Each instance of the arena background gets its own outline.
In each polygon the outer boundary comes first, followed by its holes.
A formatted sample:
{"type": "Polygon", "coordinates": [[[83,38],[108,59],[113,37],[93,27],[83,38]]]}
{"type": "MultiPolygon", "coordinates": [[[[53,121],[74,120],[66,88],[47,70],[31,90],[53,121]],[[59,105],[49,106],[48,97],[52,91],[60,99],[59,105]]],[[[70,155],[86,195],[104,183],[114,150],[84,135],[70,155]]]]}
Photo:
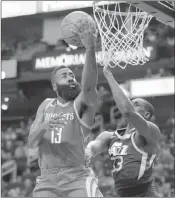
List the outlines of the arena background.
{"type": "MultiPolygon", "coordinates": [[[[63,41],[59,40],[60,34],[60,25],[64,16],[75,10],[79,10],[84,11],[93,16],[91,2],[66,2],[52,1],[38,2],[34,1],[22,2],[7,2],[2,3],[2,15],[1,26],[2,30],[1,53],[2,60],[1,73],[2,82],[1,91],[1,152],[2,178],[1,191],[2,197],[6,197],[31,196],[32,191],[35,184],[35,179],[39,172],[37,161],[37,151],[27,149],[27,138],[30,126],[35,116],[36,111],[40,103],[46,98],[55,96],[52,90],[50,82],[50,75],[53,68],[59,64],[66,65],[74,71],[78,80],[80,80],[84,61],[84,49],[70,47],[63,41]]],[[[116,79],[131,98],[136,97],[142,97],[147,99],[155,106],[155,116],[152,120],[161,128],[162,136],[159,147],[160,151],[154,169],[155,181],[157,190],[163,197],[174,197],[174,158],[175,154],[174,145],[174,52],[175,41],[174,34],[174,29],[159,22],[153,18],[145,32],[144,41],[145,52],[151,60],[143,66],[129,66],[124,70],[117,67],[113,70],[116,79]]],[[[125,121],[116,107],[110,91],[102,72],[102,68],[99,64],[99,74],[98,91],[100,101],[91,137],[92,141],[98,134],[104,130],[113,130],[125,126],[125,121]]],[[[99,185],[101,190],[105,197],[107,196],[116,197],[113,182],[111,175],[111,167],[107,152],[93,159],[92,165],[99,179],[99,185]]],[[[98,37],[97,54],[98,59],[101,50],[100,37],[98,37]]]]}

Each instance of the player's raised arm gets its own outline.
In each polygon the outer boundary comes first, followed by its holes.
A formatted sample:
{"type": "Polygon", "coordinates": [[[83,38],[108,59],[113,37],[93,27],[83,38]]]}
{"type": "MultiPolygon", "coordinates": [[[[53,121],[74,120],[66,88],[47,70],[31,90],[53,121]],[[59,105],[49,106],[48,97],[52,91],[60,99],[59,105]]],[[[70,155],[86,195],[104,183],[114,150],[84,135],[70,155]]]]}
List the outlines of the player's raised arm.
{"type": "Polygon", "coordinates": [[[154,124],[146,119],[148,114],[142,115],[137,111],[135,109],[133,104],[120,87],[118,83],[117,83],[109,69],[109,66],[105,66],[103,70],[105,76],[109,84],[115,101],[120,111],[125,117],[129,123],[130,124],[138,131],[138,133],[144,137],[149,141],[153,143],[157,142],[160,138],[160,131],[158,127],[154,124]]]}
{"type": "Polygon", "coordinates": [[[86,52],[85,64],[83,68],[81,86],[81,92],[79,95],[75,100],[75,105],[80,118],[81,122],[86,128],[91,129],[93,124],[97,106],[98,100],[98,96],[96,88],[98,79],[98,74],[96,62],[95,50],[95,46],[97,34],[97,31],[95,35],[90,30],[86,30],[86,32],[80,33],[78,33],[83,44],[85,48],[86,52]]]}
{"type": "Polygon", "coordinates": [[[102,133],[95,139],[97,140],[92,141],[87,145],[86,150],[86,154],[91,157],[93,157],[103,152],[106,147],[107,149],[107,146],[109,139],[112,135],[112,133],[107,131],[106,131],[102,133]]]}
{"type": "Polygon", "coordinates": [[[97,99],[97,92],[96,88],[98,79],[98,74],[96,62],[95,49],[96,40],[97,36],[97,31],[96,34],[91,33],[91,31],[87,29],[86,31],[82,33],[78,33],[83,44],[85,48],[86,52],[85,64],[83,69],[82,76],[81,84],[82,88],[82,91],[80,95],[80,100],[82,100],[86,105],[90,106],[94,106],[95,103],[96,105],[97,99]]]}
{"type": "Polygon", "coordinates": [[[48,99],[47,99],[42,102],[37,111],[36,117],[30,128],[30,130],[28,138],[28,147],[33,148],[33,147],[37,147],[47,130],[52,130],[57,127],[64,127],[64,121],[62,116],[56,117],[58,118],[53,118],[50,120],[46,122],[44,122],[44,111],[47,105],[50,100],[48,99]],[[60,120],[61,119],[63,120],[60,120]]]}

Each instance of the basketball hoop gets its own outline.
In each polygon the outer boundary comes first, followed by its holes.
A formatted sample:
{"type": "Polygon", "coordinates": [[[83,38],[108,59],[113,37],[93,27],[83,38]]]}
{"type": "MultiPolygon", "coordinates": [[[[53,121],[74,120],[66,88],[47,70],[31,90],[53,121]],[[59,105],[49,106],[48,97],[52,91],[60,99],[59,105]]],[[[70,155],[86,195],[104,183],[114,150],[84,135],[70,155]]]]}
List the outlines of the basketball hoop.
{"type": "MultiPolygon", "coordinates": [[[[133,65],[142,65],[148,61],[148,57],[146,57],[145,50],[143,47],[143,41],[144,31],[147,27],[152,17],[151,15],[134,6],[133,1],[129,3],[125,1],[97,1],[99,2],[94,2],[93,7],[94,14],[95,20],[97,24],[101,38],[102,48],[102,58],[100,62],[103,66],[107,64],[112,68],[118,66],[125,69],[128,64],[133,65]]],[[[137,1],[134,3],[137,4],[137,1]]]]}

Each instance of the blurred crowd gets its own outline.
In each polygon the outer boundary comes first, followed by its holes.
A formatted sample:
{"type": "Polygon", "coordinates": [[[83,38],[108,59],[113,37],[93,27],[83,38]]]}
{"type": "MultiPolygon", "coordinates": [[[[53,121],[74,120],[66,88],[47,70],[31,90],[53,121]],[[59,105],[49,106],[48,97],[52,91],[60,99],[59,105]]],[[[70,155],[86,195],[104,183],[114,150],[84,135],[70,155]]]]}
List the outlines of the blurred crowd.
{"type": "MultiPolygon", "coordinates": [[[[1,162],[4,167],[4,171],[6,171],[4,164],[11,162],[8,169],[13,170],[6,173],[8,174],[3,175],[2,184],[2,197],[20,197],[24,196],[28,197],[32,196],[32,191],[35,185],[35,181],[36,177],[40,174],[38,166],[37,159],[30,163],[27,157],[28,155],[27,143],[27,139],[30,127],[33,120],[32,118],[27,119],[29,120],[22,121],[18,124],[9,125],[2,123],[2,142],[1,146],[2,152],[2,158],[1,162]],[[17,166],[17,170],[12,168],[15,163],[17,166]]],[[[160,195],[166,197],[175,197],[174,190],[175,186],[174,181],[174,159],[175,155],[174,144],[174,126],[175,120],[173,112],[169,117],[164,119],[164,123],[161,123],[162,138],[160,142],[159,148],[159,154],[158,154],[154,169],[155,181],[156,188],[160,195]]],[[[99,106],[94,125],[92,135],[88,141],[95,139],[97,135],[101,132],[105,130],[109,130],[111,131],[117,128],[121,128],[126,126],[126,122],[116,107],[111,95],[102,85],[98,88],[100,101],[99,106]]],[[[104,196],[116,197],[114,186],[114,183],[111,172],[112,168],[107,151],[100,155],[92,159],[92,167],[97,175],[99,179],[99,186],[104,196]]],[[[152,121],[155,122],[156,118],[153,117],[152,121]]]]}
{"type": "Polygon", "coordinates": [[[153,78],[166,77],[170,76],[175,75],[173,67],[172,69],[168,68],[159,68],[159,69],[156,73],[152,73],[154,72],[150,69],[152,68],[148,68],[146,71],[145,78],[153,78]]]}
{"type": "Polygon", "coordinates": [[[31,174],[31,170],[28,168],[27,163],[28,150],[27,146],[27,142],[29,130],[30,127],[33,119],[29,119],[26,124],[24,121],[21,121],[19,125],[12,125],[7,127],[2,125],[1,134],[1,155],[2,173],[8,169],[9,169],[9,174],[7,171],[7,174],[3,176],[2,183],[2,196],[8,197],[29,196],[32,192],[35,179],[36,175],[35,174],[31,174]],[[17,169],[15,169],[15,164],[17,167],[17,169]],[[8,162],[12,162],[8,164],[8,162]],[[5,166],[7,163],[7,167],[5,166]]]}

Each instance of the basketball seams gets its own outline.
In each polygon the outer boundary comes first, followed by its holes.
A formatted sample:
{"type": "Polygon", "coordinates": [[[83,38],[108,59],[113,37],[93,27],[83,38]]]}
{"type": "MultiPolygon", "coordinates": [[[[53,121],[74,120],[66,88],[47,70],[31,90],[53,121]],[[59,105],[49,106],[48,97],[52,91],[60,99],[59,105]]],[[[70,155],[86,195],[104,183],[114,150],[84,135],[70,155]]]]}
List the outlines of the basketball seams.
{"type": "MultiPolygon", "coordinates": [[[[78,24],[82,24],[81,23],[77,23],[77,24],[74,23],[70,23],[68,24],[67,24],[63,26],[61,26],[61,30],[65,27],[70,25],[74,25],[78,30],[79,31],[80,31],[79,27],[76,25],[78,24]]],[[[77,37],[79,35],[76,35],[69,37],[63,39],[67,39],[77,37]]]]}
{"type": "MultiPolygon", "coordinates": [[[[75,23],[68,23],[63,26],[61,26],[61,30],[64,30],[62,29],[70,25],[74,25],[77,29],[77,30],[81,32],[80,28],[79,27],[80,24],[81,26],[82,22],[77,22],[75,23]]],[[[70,36],[72,37],[63,38],[65,39],[74,38],[76,36],[70,36]]],[[[78,35],[77,34],[77,36],[78,36],[78,35]]]]}

